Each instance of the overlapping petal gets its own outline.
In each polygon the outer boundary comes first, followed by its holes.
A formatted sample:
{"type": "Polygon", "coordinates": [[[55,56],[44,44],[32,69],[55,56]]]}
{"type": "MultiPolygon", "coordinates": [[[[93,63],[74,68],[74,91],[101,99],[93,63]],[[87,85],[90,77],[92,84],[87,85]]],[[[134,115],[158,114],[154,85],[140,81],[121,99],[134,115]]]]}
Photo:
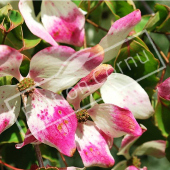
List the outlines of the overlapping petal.
{"type": "Polygon", "coordinates": [[[23,143],[16,144],[15,146],[18,150],[19,149],[23,147],[28,144],[32,143],[33,144],[38,144],[42,143],[40,142],[34,137],[29,129],[28,129],[25,135],[25,137],[23,143]]]}
{"type": "Polygon", "coordinates": [[[99,131],[99,130],[92,121],[86,121],[88,122],[81,124],[82,123],[78,123],[78,127],[76,133],[76,143],[78,151],[79,152],[85,166],[85,167],[94,166],[105,167],[109,167],[113,166],[114,162],[114,160],[111,154],[110,153],[109,148],[107,142],[105,138],[99,131]]]}
{"type": "Polygon", "coordinates": [[[80,80],[69,93],[67,97],[67,101],[74,106],[75,110],[79,109],[80,108],[80,104],[81,100],[85,99],[88,96],[100,88],[107,79],[107,78],[113,71],[113,67],[109,65],[103,64],[93,70],[85,77],[80,80]]]}
{"type": "Polygon", "coordinates": [[[101,92],[102,98],[105,103],[109,103],[114,104],[121,107],[129,109],[137,119],[146,119],[150,117],[154,112],[153,108],[150,102],[149,97],[145,91],[136,81],[129,77],[125,75],[117,73],[112,73],[108,78],[107,80],[101,88],[101,92]]]}
{"type": "Polygon", "coordinates": [[[57,148],[60,152],[68,156],[72,156],[76,148],[75,141],[75,133],[77,125],[77,120],[76,116],[74,112],[66,100],[59,95],[44,89],[35,89],[34,93],[28,98],[28,102],[26,110],[27,122],[28,125],[31,132],[36,139],[41,142],[49,145],[50,146],[57,148]]]}
{"type": "Polygon", "coordinates": [[[133,153],[133,155],[139,156],[144,155],[148,155],[153,156],[157,158],[161,158],[165,156],[166,141],[160,140],[154,140],[156,141],[152,141],[146,142],[140,146],[136,148],[136,149],[133,153]]]}
{"type": "Polygon", "coordinates": [[[157,87],[159,96],[160,96],[165,99],[168,100],[170,100],[170,78],[167,79],[157,87]]]}
{"type": "Polygon", "coordinates": [[[20,75],[19,68],[21,64],[23,58],[22,54],[21,54],[16,50],[6,45],[0,45],[0,77],[7,76],[9,75],[14,77],[18,79],[19,80],[20,80],[22,76],[20,75]]]}
{"type": "Polygon", "coordinates": [[[77,46],[83,46],[85,30],[84,32],[85,17],[79,9],[74,3],[69,0],[61,1],[44,0],[42,1],[41,12],[41,16],[42,22],[45,28],[48,32],[53,38],[55,40],[58,42],[66,43],[71,44],[77,46]]]}
{"type": "Polygon", "coordinates": [[[15,85],[6,85],[4,86],[0,86],[0,119],[0,134],[5,130],[13,125],[16,121],[20,111],[20,105],[21,103],[20,94],[17,89],[16,91],[17,86],[15,85]]]}
{"type": "MultiPolygon", "coordinates": [[[[130,158],[129,151],[130,148],[140,136],[133,136],[128,134],[126,135],[125,136],[122,141],[121,146],[118,153],[116,154],[121,155],[123,155],[127,158],[125,159],[129,159],[130,158]]],[[[147,130],[146,127],[145,128],[142,124],[141,126],[142,130],[142,134],[147,130]]]]}
{"type": "Polygon", "coordinates": [[[42,25],[42,24],[37,21],[34,11],[33,3],[32,0],[20,0],[19,5],[19,9],[24,19],[26,24],[31,32],[37,36],[43,39],[52,45],[57,46],[59,45],[56,42],[42,25]]]}
{"type": "Polygon", "coordinates": [[[34,79],[36,83],[37,82],[41,84],[39,85],[43,88],[56,92],[70,87],[83,77],[85,77],[87,74],[101,63],[104,57],[103,50],[101,46],[97,45],[95,47],[89,48],[76,52],[71,48],[69,47],[64,46],[52,47],[47,48],[37,53],[32,59],[30,65],[30,77],[34,79]]]}
{"type": "Polygon", "coordinates": [[[103,62],[106,62],[114,58],[118,55],[119,50],[121,46],[124,42],[124,41],[128,35],[132,30],[135,25],[140,22],[141,18],[141,14],[140,10],[137,10],[133,12],[118,20],[112,25],[109,31],[105,37],[103,38],[102,39],[99,44],[104,48],[105,52],[105,57],[103,62]]]}
{"type": "Polygon", "coordinates": [[[100,129],[109,136],[115,138],[113,137],[118,137],[122,136],[126,134],[130,134],[136,136],[140,136],[142,133],[141,127],[139,125],[131,112],[127,109],[118,107],[118,106],[111,104],[99,104],[92,107],[92,108],[87,111],[95,123],[98,128],[100,129]]]}

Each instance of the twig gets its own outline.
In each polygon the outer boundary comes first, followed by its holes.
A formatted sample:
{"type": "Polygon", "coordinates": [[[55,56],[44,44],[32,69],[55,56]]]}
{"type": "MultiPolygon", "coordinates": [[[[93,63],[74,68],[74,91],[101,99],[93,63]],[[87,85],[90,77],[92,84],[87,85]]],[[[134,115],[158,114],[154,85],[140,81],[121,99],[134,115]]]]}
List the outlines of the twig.
{"type": "Polygon", "coordinates": [[[113,142],[113,145],[118,152],[119,150],[119,149],[113,142]]]}
{"type": "Polygon", "coordinates": [[[25,170],[23,169],[16,168],[4,162],[3,163],[0,159],[0,164],[5,166],[13,170],[25,170]]]}
{"type": "Polygon", "coordinates": [[[84,40],[84,48],[87,48],[86,35],[85,33],[84,40]]]}
{"type": "Polygon", "coordinates": [[[97,4],[97,5],[93,7],[90,11],[88,9],[88,12],[86,16],[87,19],[89,15],[89,14],[93,12],[93,11],[97,9],[98,5],[99,7],[103,1],[104,0],[100,0],[97,4]]]}
{"type": "Polygon", "coordinates": [[[152,14],[153,12],[149,5],[144,1],[146,0],[142,0],[140,1],[145,8],[149,14],[152,14]]]}
{"type": "Polygon", "coordinates": [[[38,161],[39,167],[44,167],[43,161],[40,149],[39,144],[35,144],[34,146],[36,154],[38,161]]]}
{"type": "MultiPolygon", "coordinates": [[[[36,154],[38,162],[40,168],[43,167],[44,167],[43,162],[43,161],[40,149],[38,144],[34,144],[36,145],[33,145],[35,149],[36,154]]],[[[24,94],[20,95],[22,96],[22,99],[24,107],[25,113],[26,113],[27,100],[27,96],[24,94]]]]}
{"type": "Polygon", "coordinates": [[[92,21],[88,19],[86,19],[87,22],[96,27],[106,32],[108,32],[108,30],[98,25],[92,21]]]}
{"type": "Polygon", "coordinates": [[[62,159],[66,167],[68,167],[68,165],[62,153],[59,152],[62,159]]]}

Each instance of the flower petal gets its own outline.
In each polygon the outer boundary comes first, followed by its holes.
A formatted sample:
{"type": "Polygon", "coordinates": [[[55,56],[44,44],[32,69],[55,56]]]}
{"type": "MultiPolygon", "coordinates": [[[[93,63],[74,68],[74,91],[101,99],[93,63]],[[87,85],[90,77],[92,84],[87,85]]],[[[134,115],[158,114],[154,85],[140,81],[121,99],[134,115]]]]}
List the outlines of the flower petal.
{"type": "MultiPolygon", "coordinates": [[[[140,136],[133,136],[128,134],[126,135],[125,136],[122,141],[121,146],[118,153],[116,154],[119,155],[124,155],[128,161],[129,158],[130,160],[131,155],[130,157],[129,150],[130,148],[136,141],[140,136]]],[[[147,129],[145,126],[141,125],[142,131],[142,135],[147,129]]]]}
{"type": "Polygon", "coordinates": [[[125,169],[127,166],[127,161],[121,161],[115,165],[112,169],[113,170],[125,170],[125,169]]]}
{"type": "Polygon", "coordinates": [[[26,109],[27,121],[30,130],[33,136],[39,141],[48,145],[56,148],[62,153],[68,156],[72,156],[76,148],[75,141],[75,133],[77,125],[77,119],[75,113],[65,99],[59,95],[54,93],[47,90],[37,89],[35,89],[33,93],[28,99],[28,104],[26,109]]]}
{"type": "Polygon", "coordinates": [[[125,75],[117,73],[112,73],[108,78],[107,80],[101,88],[101,92],[102,98],[105,103],[111,103],[119,106],[125,108],[125,107],[129,109],[137,119],[146,119],[150,117],[154,112],[153,108],[150,102],[149,97],[145,91],[136,81],[129,77],[125,75]]]}
{"type": "Polygon", "coordinates": [[[20,94],[17,89],[16,91],[17,86],[13,85],[7,85],[3,86],[0,86],[0,119],[0,134],[5,130],[12,126],[16,121],[20,111],[20,107],[21,101],[20,94]]]}
{"type": "Polygon", "coordinates": [[[125,169],[126,170],[147,170],[147,167],[139,168],[138,168],[134,166],[130,166],[125,169]]]}
{"type": "Polygon", "coordinates": [[[28,144],[32,143],[33,144],[38,144],[42,143],[40,142],[34,137],[29,129],[28,129],[25,135],[25,137],[23,143],[16,144],[15,146],[18,150],[19,149],[23,147],[28,144]]]}
{"type": "Polygon", "coordinates": [[[85,167],[94,166],[105,167],[109,167],[113,166],[114,162],[114,160],[111,154],[110,153],[109,148],[105,139],[100,133],[98,129],[92,121],[88,121],[85,123],[78,123],[78,127],[76,133],[76,143],[78,151],[81,157],[85,167]]]}
{"type": "Polygon", "coordinates": [[[104,57],[103,50],[98,44],[97,46],[79,51],[80,52],[75,52],[72,48],[64,46],[52,47],[47,48],[39,52],[31,59],[30,68],[30,77],[34,79],[36,82],[40,83],[39,87],[40,86],[44,88],[55,92],[58,91],[69,88],[70,87],[75,84],[78,80],[90,73],[91,69],[92,70],[99,65],[102,61],[104,57]]]}
{"type": "Polygon", "coordinates": [[[32,0],[20,0],[19,5],[19,9],[24,19],[27,26],[32,33],[37,36],[43,39],[52,45],[57,46],[59,45],[55,42],[55,41],[43,26],[37,21],[34,11],[33,3],[32,0]]]}
{"type": "Polygon", "coordinates": [[[85,18],[83,14],[75,4],[69,0],[61,1],[44,0],[42,1],[41,12],[41,16],[42,22],[44,26],[50,35],[58,42],[66,43],[78,46],[83,46],[84,38],[85,31],[84,30],[85,18]]]}
{"type": "Polygon", "coordinates": [[[157,87],[159,96],[160,96],[165,99],[168,100],[170,100],[170,78],[167,79],[157,87]]]}
{"type": "Polygon", "coordinates": [[[65,168],[57,168],[60,170],[85,170],[85,168],[81,168],[73,167],[67,167],[65,168]]]}
{"type": "Polygon", "coordinates": [[[135,25],[140,22],[141,18],[141,14],[140,10],[137,10],[133,12],[120,19],[115,22],[114,23],[111,27],[109,31],[105,37],[101,40],[99,44],[104,48],[105,52],[105,57],[103,62],[107,62],[114,58],[118,55],[119,50],[121,46],[124,42],[124,41],[128,35],[132,30],[135,25]]]}
{"type": "Polygon", "coordinates": [[[79,109],[80,107],[80,102],[88,96],[100,88],[107,79],[107,78],[113,71],[113,67],[109,65],[105,64],[102,64],[93,70],[85,77],[80,80],[69,93],[67,97],[67,101],[74,106],[75,110],[79,109]]]}
{"type": "Polygon", "coordinates": [[[18,79],[19,80],[20,80],[22,76],[20,75],[19,68],[21,64],[23,57],[21,53],[20,53],[16,50],[6,45],[0,45],[0,77],[7,76],[9,75],[14,77],[18,79]]]}
{"type": "Polygon", "coordinates": [[[152,141],[146,142],[140,146],[136,148],[136,149],[133,153],[133,155],[139,156],[144,155],[148,155],[153,156],[157,158],[161,158],[165,156],[166,142],[167,141],[159,140],[154,140],[156,141],[152,141]]]}
{"type": "Polygon", "coordinates": [[[119,107],[112,104],[100,104],[96,105],[87,111],[99,129],[100,129],[106,134],[111,137],[118,137],[122,136],[126,134],[130,134],[136,136],[140,136],[142,133],[142,131],[140,127],[135,119],[133,115],[128,109],[122,108],[119,107]]]}

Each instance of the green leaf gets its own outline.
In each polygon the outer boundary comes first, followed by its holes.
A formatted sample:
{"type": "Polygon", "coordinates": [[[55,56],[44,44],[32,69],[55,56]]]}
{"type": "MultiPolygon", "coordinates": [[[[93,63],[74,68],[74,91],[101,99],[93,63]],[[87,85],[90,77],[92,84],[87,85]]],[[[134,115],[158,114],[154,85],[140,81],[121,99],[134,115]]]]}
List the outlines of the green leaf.
{"type": "Polygon", "coordinates": [[[120,16],[117,15],[115,10],[116,8],[116,2],[114,1],[108,0],[104,0],[104,1],[114,16],[115,17],[114,20],[116,20],[120,19],[120,16]]]}
{"type": "Polygon", "coordinates": [[[29,58],[25,57],[24,57],[20,67],[20,72],[22,76],[26,77],[27,76],[29,72],[30,60],[29,58]]]}
{"type": "Polygon", "coordinates": [[[25,135],[27,129],[25,124],[23,120],[19,119],[18,122],[19,127],[23,130],[22,131],[19,129],[16,123],[12,126],[3,132],[0,137],[0,145],[4,144],[5,143],[19,143],[23,142],[25,135]]]}
{"type": "Polygon", "coordinates": [[[160,102],[159,101],[155,110],[155,116],[154,114],[155,119],[155,123],[157,127],[161,130],[163,136],[167,137],[169,135],[170,131],[169,120],[170,122],[170,109],[169,109],[160,102]]]}
{"type": "Polygon", "coordinates": [[[138,38],[135,38],[131,40],[123,44],[123,45],[118,56],[115,61],[114,66],[116,72],[121,72],[119,73],[125,74],[131,77],[135,80],[140,80],[139,82],[142,86],[143,88],[150,87],[155,87],[159,80],[157,76],[157,73],[151,74],[155,71],[159,68],[159,62],[153,55],[146,46],[144,42],[142,42],[142,40],[138,38]],[[152,75],[148,76],[146,75],[150,74],[152,75]],[[145,75],[145,79],[144,77],[145,75]]]}
{"type": "Polygon", "coordinates": [[[166,151],[165,149],[166,157],[170,163],[170,134],[167,139],[166,146],[166,151]]]}
{"type": "Polygon", "coordinates": [[[6,76],[4,77],[0,77],[0,86],[7,85],[11,85],[12,77],[13,76],[6,76]]]}
{"type": "Polygon", "coordinates": [[[40,147],[42,155],[42,157],[50,161],[53,167],[54,166],[60,167],[59,158],[58,157],[57,150],[47,145],[43,144],[41,144],[40,147]]]}

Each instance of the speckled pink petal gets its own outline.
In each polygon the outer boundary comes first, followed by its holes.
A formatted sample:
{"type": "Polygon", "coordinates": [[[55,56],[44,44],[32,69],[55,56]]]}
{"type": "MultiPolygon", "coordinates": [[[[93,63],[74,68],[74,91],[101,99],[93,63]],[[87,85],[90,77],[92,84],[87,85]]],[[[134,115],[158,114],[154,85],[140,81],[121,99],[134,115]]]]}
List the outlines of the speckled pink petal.
{"type": "Polygon", "coordinates": [[[131,112],[127,109],[118,107],[118,106],[111,104],[100,104],[93,106],[91,109],[87,110],[87,111],[99,129],[100,129],[106,134],[111,137],[118,137],[122,136],[126,134],[130,134],[136,136],[140,136],[142,133],[141,127],[139,125],[131,112]]]}
{"type": "Polygon", "coordinates": [[[21,101],[20,94],[16,88],[18,87],[15,85],[6,85],[4,86],[0,86],[0,134],[5,130],[12,126],[16,121],[20,111],[20,107],[21,101]]]}
{"type": "MultiPolygon", "coordinates": [[[[122,140],[121,147],[119,149],[119,153],[118,151],[117,155],[123,155],[125,156],[127,160],[131,158],[130,154],[129,153],[130,148],[136,141],[140,136],[133,136],[128,134],[126,135],[125,136],[122,140]]],[[[146,127],[145,128],[142,124],[141,126],[142,130],[142,134],[147,130],[146,127]]]]}
{"type": "Polygon", "coordinates": [[[88,96],[100,88],[107,79],[107,78],[113,71],[113,67],[107,64],[102,64],[93,70],[85,77],[80,80],[69,93],[67,97],[67,101],[74,106],[75,110],[79,109],[80,108],[80,104],[81,100],[85,99],[88,96]]]}
{"type": "Polygon", "coordinates": [[[44,88],[55,92],[63,90],[71,87],[83,77],[85,77],[87,74],[101,63],[104,57],[103,50],[98,44],[94,47],[82,50],[75,52],[72,48],[64,46],[52,47],[47,48],[41,51],[34,55],[35,56],[31,59],[30,68],[30,77],[34,79],[36,83],[37,82],[41,84],[38,86],[40,86],[44,88]]]}
{"type": "Polygon", "coordinates": [[[107,79],[107,80],[101,88],[101,92],[102,98],[105,103],[111,103],[116,105],[120,107],[127,108],[132,112],[135,118],[140,119],[146,119],[153,115],[154,111],[149,99],[149,97],[148,95],[142,87],[134,80],[132,78],[122,74],[116,73],[112,73],[107,79]]]}
{"type": "Polygon", "coordinates": [[[32,143],[33,144],[38,144],[42,143],[40,142],[34,137],[29,129],[28,129],[25,135],[25,137],[23,143],[16,144],[15,146],[18,150],[19,149],[23,147],[28,144],[32,143]]]}
{"type": "Polygon", "coordinates": [[[105,57],[103,62],[107,62],[116,57],[117,56],[121,46],[130,32],[131,32],[134,26],[140,22],[141,18],[141,14],[140,10],[137,10],[133,12],[120,19],[115,22],[114,23],[111,27],[109,31],[105,37],[103,38],[102,39],[99,44],[104,48],[105,52],[105,57]]]}
{"type": "Polygon", "coordinates": [[[71,44],[77,46],[83,46],[85,32],[84,30],[85,18],[83,14],[75,4],[69,0],[62,1],[44,0],[42,1],[41,12],[41,16],[42,22],[44,26],[50,35],[58,42],[66,43],[71,44]]]}
{"type": "Polygon", "coordinates": [[[77,149],[81,157],[85,167],[93,166],[106,167],[110,167],[114,165],[114,160],[109,150],[109,148],[105,139],[98,129],[92,121],[88,121],[85,123],[78,123],[78,125],[76,133],[76,143],[77,149]]]}
{"type": "Polygon", "coordinates": [[[160,96],[165,99],[168,100],[170,100],[170,78],[167,79],[157,87],[158,92],[159,96],[160,96]]]}
{"type": "Polygon", "coordinates": [[[154,140],[156,141],[152,141],[146,142],[140,146],[136,148],[136,149],[133,153],[133,155],[140,156],[144,155],[148,155],[153,156],[157,158],[161,158],[165,156],[166,141],[160,140],[154,140]]]}
{"type": "Polygon", "coordinates": [[[138,168],[134,166],[130,166],[125,169],[126,170],[147,170],[147,167],[139,168],[138,168]]]}
{"type": "Polygon", "coordinates": [[[56,148],[62,153],[68,156],[72,156],[76,148],[75,141],[75,133],[77,125],[77,119],[75,113],[65,99],[59,95],[54,93],[47,90],[39,89],[35,89],[34,93],[28,98],[28,102],[26,110],[27,123],[32,134],[37,140],[48,145],[56,148]]]}
{"type": "Polygon", "coordinates": [[[19,68],[21,64],[23,57],[21,53],[20,53],[16,50],[6,45],[0,45],[0,77],[6,76],[10,76],[9,75],[14,77],[18,79],[19,80],[20,80],[22,76],[20,75],[19,68]]]}
{"type": "Polygon", "coordinates": [[[42,24],[37,21],[34,11],[33,3],[32,0],[20,0],[19,3],[19,9],[24,19],[27,26],[32,33],[37,36],[43,39],[49,43],[54,46],[58,46],[58,44],[56,42],[47,31],[43,26],[42,24]]]}

